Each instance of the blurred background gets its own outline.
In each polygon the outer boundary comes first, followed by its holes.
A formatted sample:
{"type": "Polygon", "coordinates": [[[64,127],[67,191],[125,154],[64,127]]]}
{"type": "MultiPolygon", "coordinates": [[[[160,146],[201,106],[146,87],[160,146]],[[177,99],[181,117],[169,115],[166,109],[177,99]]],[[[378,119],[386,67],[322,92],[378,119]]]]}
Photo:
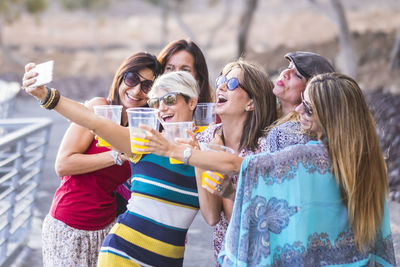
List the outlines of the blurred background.
{"type": "MultiPolygon", "coordinates": [[[[400,0],[394,0],[179,0],[0,0],[0,80],[20,83],[24,72],[24,65],[29,62],[40,63],[51,59],[55,61],[54,80],[51,85],[60,90],[61,94],[79,101],[83,101],[95,96],[106,96],[115,71],[125,58],[138,51],[146,51],[157,55],[163,46],[176,39],[189,38],[196,42],[206,56],[212,86],[223,65],[240,57],[261,64],[273,79],[288,64],[284,58],[285,53],[297,50],[316,52],[330,59],[336,69],[355,78],[365,91],[377,121],[382,147],[388,164],[390,188],[392,199],[400,201],[400,90],[400,0]]],[[[59,183],[54,171],[54,159],[59,143],[68,123],[53,112],[45,112],[23,92],[19,92],[8,113],[10,117],[43,116],[53,118],[53,127],[39,195],[38,208],[29,245],[34,256],[38,257],[36,264],[20,262],[18,266],[40,266],[40,227],[42,219],[48,211],[52,197],[59,183]]],[[[201,239],[189,238],[189,242],[200,240],[205,244],[194,248],[191,259],[192,265],[186,262],[185,266],[210,266],[200,255],[208,257],[212,254],[203,254],[204,248],[210,248],[210,236],[201,239]],[[203,264],[195,263],[196,259],[203,264]]],[[[400,214],[399,204],[394,202],[389,205],[397,219],[391,230],[396,233],[395,246],[399,252],[400,214]]],[[[203,231],[211,231],[200,218],[197,225],[192,232],[201,236],[203,231]]]]}

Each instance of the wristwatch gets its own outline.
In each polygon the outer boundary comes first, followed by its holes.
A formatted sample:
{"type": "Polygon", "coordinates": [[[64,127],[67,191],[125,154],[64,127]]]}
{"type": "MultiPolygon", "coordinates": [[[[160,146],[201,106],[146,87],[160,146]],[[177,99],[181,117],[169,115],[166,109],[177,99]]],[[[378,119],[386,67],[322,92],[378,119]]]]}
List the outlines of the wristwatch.
{"type": "Polygon", "coordinates": [[[183,153],[184,158],[184,162],[182,162],[186,165],[188,165],[188,163],[189,159],[192,154],[192,147],[186,147],[183,153]]]}
{"type": "Polygon", "coordinates": [[[120,166],[123,164],[123,161],[119,155],[119,152],[112,150],[111,153],[111,155],[115,163],[116,164],[120,166]]]}

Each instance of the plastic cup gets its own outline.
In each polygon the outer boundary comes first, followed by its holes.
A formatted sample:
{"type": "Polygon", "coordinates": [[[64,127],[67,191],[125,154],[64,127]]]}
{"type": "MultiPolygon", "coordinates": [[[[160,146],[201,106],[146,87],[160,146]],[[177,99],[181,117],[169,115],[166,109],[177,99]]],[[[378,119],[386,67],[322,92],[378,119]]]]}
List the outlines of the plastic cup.
{"type": "Polygon", "coordinates": [[[151,108],[130,108],[127,109],[129,129],[130,131],[131,145],[131,149],[132,153],[137,154],[148,154],[149,152],[144,153],[136,150],[136,148],[145,149],[149,147],[145,146],[141,146],[133,144],[132,141],[148,142],[149,141],[143,138],[146,136],[146,131],[138,127],[141,124],[146,125],[152,128],[157,130],[159,125],[158,118],[158,110],[151,108]]]}
{"type": "MultiPolygon", "coordinates": [[[[121,124],[121,115],[123,106],[121,105],[98,105],[93,107],[94,109],[94,113],[97,115],[111,120],[117,124],[121,124]]],[[[106,147],[110,147],[110,143],[109,145],[103,138],[97,137],[98,143],[99,146],[106,147]]]]}
{"type": "MultiPolygon", "coordinates": [[[[164,134],[165,136],[169,141],[174,143],[175,138],[190,138],[189,134],[187,134],[186,130],[192,130],[193,128],[193,121],[190,121],[186,122],[179,122],[163,123],[164,130],[164,134]]],[[[182,164],[184,163],[173,158],[170,158],[170,163],[173,164],[182,164]]]]}
{"type": "Polygon", "coordinates": [[[198,103],[196,107],[196,109],[194,113],[194,120],[195,124],[198,128],[199,129],[195,132],[200,132],[207,128],[211,123],[216,122],[216,113],[215,111],[216,107],[216,103],[198,103]]]}
{"type": "MultiPolygon", "coordinates": [[[[209,143],[199,143],[200,149],[200,150],[207,151],[224,152],[228,152],[234,154],[235,154],[234,150],[228,147],[221,145],[209,143]]],[[[205,178],[207,178],[218,184],[219,184],[219,182],[210,177],[206,172],[203,172],[202,174],[201,185],[203,186],[206,184],[215,191],[215,188],[207,183],[205,182],[205,178]]],[[[223,180],[223,176],[220,173],[216,172],[212,172],[216,175],[222,178],[223,180]]]]}

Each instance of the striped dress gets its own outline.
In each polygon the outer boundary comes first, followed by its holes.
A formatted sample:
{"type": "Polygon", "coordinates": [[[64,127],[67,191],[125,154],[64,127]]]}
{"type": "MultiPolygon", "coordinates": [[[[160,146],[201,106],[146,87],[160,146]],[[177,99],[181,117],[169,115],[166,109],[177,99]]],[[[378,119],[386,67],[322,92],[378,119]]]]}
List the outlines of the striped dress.
{"type": "Polygon", "coordinates": [[[132,184],[131,189],[132,194],[125,213],[119,216],[117,222],[106,237],[100,250],[98,266],[182,266],[184,254],[186,234],[199,209],[198,196],[194,171],[193,167],[180,164],[170,164],[168,158],[151,154],[147,154],[136,164],[131,163],[132,174],[131,179],[132,184]]]}

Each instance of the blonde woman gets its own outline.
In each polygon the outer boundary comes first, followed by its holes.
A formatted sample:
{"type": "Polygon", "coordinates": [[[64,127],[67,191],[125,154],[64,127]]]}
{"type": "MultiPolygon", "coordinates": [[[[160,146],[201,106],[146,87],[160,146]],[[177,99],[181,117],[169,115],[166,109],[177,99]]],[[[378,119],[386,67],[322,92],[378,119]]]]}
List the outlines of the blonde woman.
{"type": "MultiPolygon", "coordinates": [[[[379,145],[373,118],[368,108],[362,91],[354,80],[342,74],[331,73],[319,75],[311,79],[302,97],[302,102],[295,110],[299,112],[302,129],[314,132],[318,140],[292,146],[274,153],[263,153],[243,159],[229,153],[192,150],[190,157],[186,156],[186,160],[190,165],[226,173],[240,173],[233,211],[224,242],[224,248],[219,255],[219,263],[223,266],[335,266],[369,266],[373,265],[396,266],[389,218],[385,199],[387,192],[387,182],[385,163],[379,145]]],[[[183,159],[185,146],[171,144],[153,130],[148,151],[183,159]]],[[[229,190],[230,183],[222,179],[218,179],[224,190],[229,190]]]]}
{"type": "MultiPolygon", "coordinates": [[[[131,170],[131,194],[127,207],[127,211],[119,216],[117,221],[105,238],[100,250],[97,266],[182,266],[185,248],[185,240],[187,231],[199,209],[199,205],[194,168],[183,164],[171,164],[169,158],[147,153],[136,163],[130,162],[131,170]]],[[[192,121],[193,113],[197,104],[199,89],[196,81],[190,73],[182,71],[178,71],[162,75],[156,79],[149,94],[148,106],[159,109],[159,116],[166,122],[175,122],[192,121]]],[[[51,93],[56,92],[55,97],[47,98],[50,106],[56,111],[73,122],[91,130],[97,135],[104,139],[114,148],[122,153],[131,154],[131,148],[129,128],[117,125],[109,120],[97,116],[81,104],[59,95],[58,91],[52,89],[51,93]]],[[[27,92],[42,101],[46,99],[47,91],[44,87],[29,88],[27,87],[34,82],[27,74],[24,83],[27,92]]]]}

